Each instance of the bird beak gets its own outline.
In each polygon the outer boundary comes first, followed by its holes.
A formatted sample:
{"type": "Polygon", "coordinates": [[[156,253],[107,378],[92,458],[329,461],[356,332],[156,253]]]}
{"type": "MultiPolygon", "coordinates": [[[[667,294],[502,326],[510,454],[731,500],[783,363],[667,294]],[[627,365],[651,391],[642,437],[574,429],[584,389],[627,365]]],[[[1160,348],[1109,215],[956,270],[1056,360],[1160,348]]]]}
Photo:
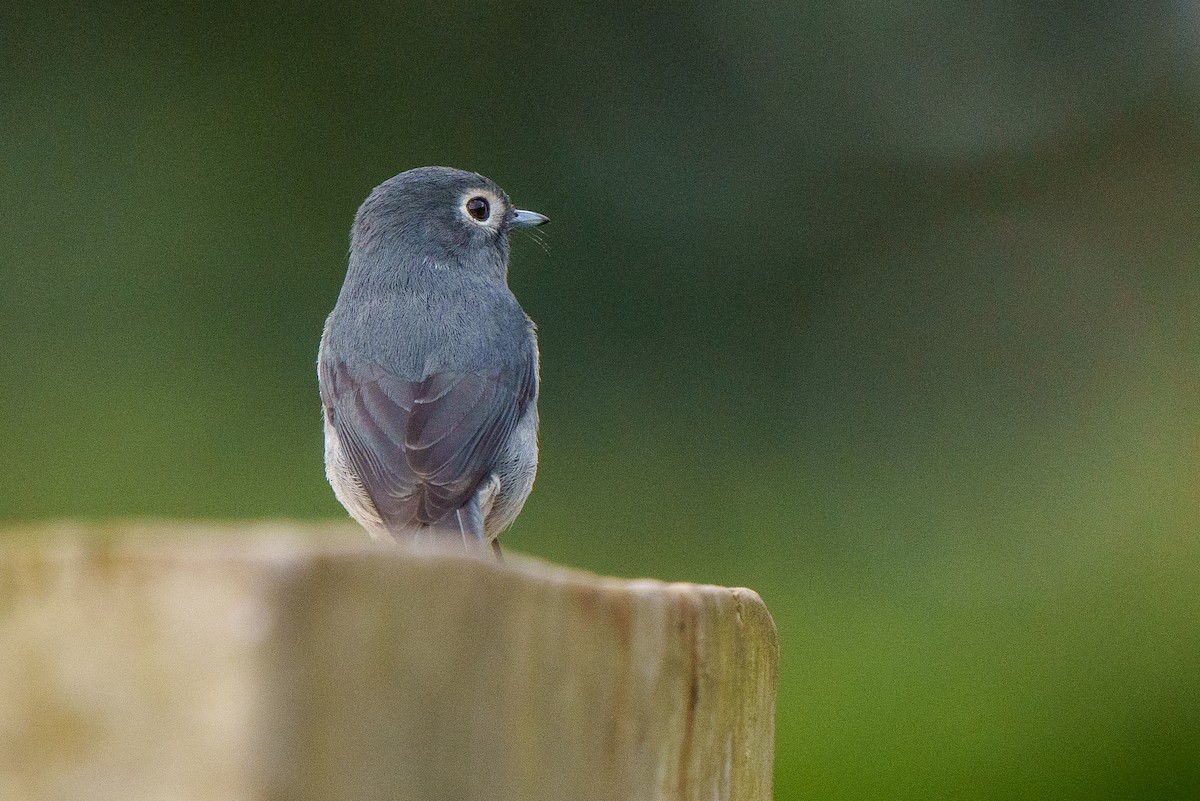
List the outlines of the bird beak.
{"type": "Polygon", "coordinates": [[[513,215],[510,219],[509,226],[514,228],[539,226],[549,222],[548,218],[541,214],[527,210],[515,209],[513,215]]]}

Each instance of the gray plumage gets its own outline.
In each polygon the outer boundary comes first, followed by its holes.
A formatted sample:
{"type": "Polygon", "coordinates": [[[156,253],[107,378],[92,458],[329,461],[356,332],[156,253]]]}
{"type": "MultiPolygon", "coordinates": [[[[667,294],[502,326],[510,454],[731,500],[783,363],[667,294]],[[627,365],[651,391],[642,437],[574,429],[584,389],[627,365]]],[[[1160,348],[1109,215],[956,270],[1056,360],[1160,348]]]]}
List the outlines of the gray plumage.
{"type": "Polygon", "coordinates": [[[461,538],[467,545],[492,543],[519,513],[532,486],[537,462],[538,352],[534,326],[507,286],[508,236],[511,228],[545,223],[546,217],[514,208],[501,188],[478,174],[440,167],[427,167],[404,172],[376,187],[358,210],[352,229],[347,274],[336,305],[326,322],[318,356],[318,376],[324,411],[326,473],[337,498],[373,538],[461,538]]]}

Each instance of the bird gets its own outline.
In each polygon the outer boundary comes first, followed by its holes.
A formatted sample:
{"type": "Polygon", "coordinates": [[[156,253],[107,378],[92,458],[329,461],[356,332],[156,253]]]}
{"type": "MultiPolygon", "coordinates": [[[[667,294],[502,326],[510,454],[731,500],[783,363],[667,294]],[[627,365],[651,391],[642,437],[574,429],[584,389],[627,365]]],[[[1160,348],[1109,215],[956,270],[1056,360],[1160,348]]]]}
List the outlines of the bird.
{"type": "Polygon", "coordinates": [[[475,172],[434,166],[406,170],[375,187],[357,210],[352,226],[346,275],[335,305],[325,322],[318,351],[318,385],[323,408],[325,470],[334,495],[374,540],[456,543],[500,556],[499,535],[519,514],[533,486],[538,457],[539,354],[535,324],[520,305],[507,283],[510,231],[547,224],[547,216],[515,207],[499,185],[475,172]]]}

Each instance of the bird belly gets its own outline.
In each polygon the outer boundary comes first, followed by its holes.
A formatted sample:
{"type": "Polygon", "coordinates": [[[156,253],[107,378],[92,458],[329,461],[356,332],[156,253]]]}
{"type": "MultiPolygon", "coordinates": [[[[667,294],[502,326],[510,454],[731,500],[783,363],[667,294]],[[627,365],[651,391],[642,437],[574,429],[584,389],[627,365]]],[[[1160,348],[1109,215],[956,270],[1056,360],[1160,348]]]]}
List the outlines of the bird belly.
{"type": "Polygon", "coordinates": [[[538,455],[537,435],[538,429],[538,418],[536,406],[531,404],[526,413],[517,423],[498,460],[493,474],[499,479],[499,489],[490,500],[490,507],[485,518],[485,530],[489,540],[494,539],[513,522],[520,512],[531,491],[536,472],[538,455]]]}
{"type": "Polygon", "coordinates": [[[387,529],[369,496],[346,459],[342,450],[337,432],[326,416],[324,425],[325,441],[325,458],[326,476],[338,500],[349,513],[353,519],[361,525],[373,539],[387,541],[392,539],[387,529]]]}

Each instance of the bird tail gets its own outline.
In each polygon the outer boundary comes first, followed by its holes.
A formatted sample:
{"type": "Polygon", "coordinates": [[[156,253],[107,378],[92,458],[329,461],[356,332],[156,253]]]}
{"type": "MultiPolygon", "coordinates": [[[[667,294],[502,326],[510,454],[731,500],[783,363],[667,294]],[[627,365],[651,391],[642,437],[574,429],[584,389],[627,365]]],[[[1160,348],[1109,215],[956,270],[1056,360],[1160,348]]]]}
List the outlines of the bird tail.
{"type": "Polygon", "coordinates": [[[503,559],[498,539],[489,540],[484,527],[484,516],[480,507],[480,500],[477,492],[468,503],[439,522],[421,527],[420,539],[447,544],[459,542],[468,550],[482,550],[489,547],[493,555],[498,559],[503,559]]]}

